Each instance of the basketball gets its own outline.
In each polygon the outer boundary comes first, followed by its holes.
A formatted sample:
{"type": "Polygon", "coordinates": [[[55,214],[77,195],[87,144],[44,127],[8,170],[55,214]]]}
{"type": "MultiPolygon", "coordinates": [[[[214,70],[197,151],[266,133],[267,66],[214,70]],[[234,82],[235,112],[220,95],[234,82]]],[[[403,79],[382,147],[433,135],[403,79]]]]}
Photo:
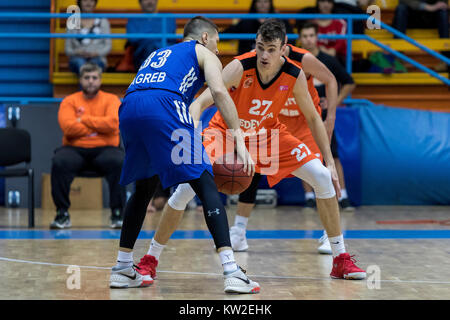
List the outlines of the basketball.
{"type": "Polygon", "coordinates": [[[248,174],[243,171],[244,166],[242,163],[238,163],[237,158],[237,154],[227,154],[217,159],[213,165],[214,180],[217,186],[219,192],[226,194],[238,194],[246,190],[250,185],[252,180],[252,176],[248,176],[248,174]]]}

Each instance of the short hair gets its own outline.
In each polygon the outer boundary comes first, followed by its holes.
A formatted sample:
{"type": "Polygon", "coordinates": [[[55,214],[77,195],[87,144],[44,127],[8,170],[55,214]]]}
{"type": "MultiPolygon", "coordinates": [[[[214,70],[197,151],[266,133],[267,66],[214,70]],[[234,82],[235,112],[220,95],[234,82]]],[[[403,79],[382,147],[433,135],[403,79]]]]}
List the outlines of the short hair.
{"type": "Polygon", "coordinates": [[[298,34],[300,35],[303,29],[308,29],[312,28],[314,29],[316,34],[318,34],[319,29],[318,25],[314,22],[310,21],[307,21],[307,22],[301,25],[298,30],[298,34]]]}
{"type": "Polygon", "coordinates": [[[196,16],[188,21],[185,26],[184,28],[184,32],[183,37],[185,38],[189,36],[198,37],[200,37],[203,32],[208,32],[217,31],[218,33],[218,28],[216,24],[209,19],[206,18],[201,16],[196,16]]]}
{"type": "Polygon", "coordinates": [[[270,42],[275,40],[280,38],[282,46],[285,42],[286,34],[286,28],[285,24],[281,20],[275,19],[269,19],[265,21],[264,22],[259,28],[256,36],[261,35],[263,41],[266,42],[270,42]]]}
{"type": "Polygon", "coordinates": [[[82,77],[85,73],[94,72],[98,72],[101,77],[102,71],[101,67],[96,64],[88,62],[89,63],[85,63],[80,69],[80,77],[82,77]]]}

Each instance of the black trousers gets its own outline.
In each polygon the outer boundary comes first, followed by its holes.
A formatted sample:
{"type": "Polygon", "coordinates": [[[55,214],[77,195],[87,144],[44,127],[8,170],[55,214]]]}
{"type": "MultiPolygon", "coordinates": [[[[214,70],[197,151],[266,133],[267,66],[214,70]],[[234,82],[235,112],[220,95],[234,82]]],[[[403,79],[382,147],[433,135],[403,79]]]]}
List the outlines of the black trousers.
{"type": "Polygon", "coordinates": [[[125,153],[121,148],[112,146],[93,148],[84,148],[68,146],[63,146],[56,149],[52,160],[51,177],[51,183],[52,195],[55,205],[58,210],[68,210],[70,206],[69,196],[71,183],[76,176],[81,172],[86,170],[95,171],[106,178],[109,186],[110,196],[110,209],[122,209],[125,201],[125,188],[119,184],[122,166],[125,153]]]}

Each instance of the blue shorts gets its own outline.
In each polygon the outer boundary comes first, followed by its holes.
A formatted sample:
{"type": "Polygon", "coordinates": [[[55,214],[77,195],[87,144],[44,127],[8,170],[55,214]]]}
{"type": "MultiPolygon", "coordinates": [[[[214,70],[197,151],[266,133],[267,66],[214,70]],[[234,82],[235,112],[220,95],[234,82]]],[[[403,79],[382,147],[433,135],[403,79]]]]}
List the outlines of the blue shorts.
{"type": "Polygon", "coordinates": [[[156,175],[160,178],[163,189],[199,178],[206,169],[212,174],[212,166],[202,144],[201,129],[195,129],[193,123],[186,106],[179,95],[163,90],[146,90],[129,93],[124,99],[119,111],[120,131],[125,149],[125,158],[121,175],[120,184],[124,185],[156,175]]]}

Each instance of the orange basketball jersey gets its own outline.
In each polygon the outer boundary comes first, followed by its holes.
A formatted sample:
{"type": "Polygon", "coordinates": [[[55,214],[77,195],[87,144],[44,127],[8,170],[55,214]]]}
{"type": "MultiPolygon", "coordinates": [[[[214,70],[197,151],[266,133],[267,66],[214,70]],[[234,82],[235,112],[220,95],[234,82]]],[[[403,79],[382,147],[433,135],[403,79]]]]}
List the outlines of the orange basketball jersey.
{"type": "MultiPolygon", "coordinates": [[[[249,52],[236,57],[242,64],[244,71],[240,83],[237,88],[230,88],[230,95],[235,103],[240,121],[240,126],[243,132],[258,132],[262,129],[268,130],[280,127],[278,115],[288,99],[292,94],[294,85],[302,69],[296,65],[288,57],[277,75],[267,84],[263,84],[256,69],[256,52],[249,52]]],[[[210,126],[226,129],[227,127],[221,115],[218,111],[210,121],[210,126]]]]}
{"type": "MultiPolygon", "coordinates": [[[[279,117],[281,123],[287,126],[288,131],[292,133],[296,137],[305,142],[310,141],[308,147],[316,153],[320,153],[319,149],[314,140],[305,118],[303,114],[300,110],[293,96],[289,97],[281,111],[279,117]]],[[[314,86],[313,76],[310,74],[307,80],[308,90],[318,113],[321,115],[320,98],[316,89],[314,86]]],[[[304,49],[288,44],[290,48],[289,58],[300,67],[302,67],[302,59],[305,54],[310,52],[304,49]]]]}
{"type": "MultiPolygon", "coordinates": [[[[289,58],[285,58],[285,62],[276,76],[267,84],[262,83],[256,68],[256,52],[250,52],[236,57],[242,64],[244,70],[241,80],[237,88],[230,88],[230,94],[236,106],[241,128],[247,137],[246,145],[256,165],[255,171],[267,175],[269,186],[274,185],[298,168],[317,157],[304,143],[289,133],[285,126],[278,120],[278,116],[286,101],[292,94],[295,82],[301,71],[300,67],[293,63],[289,58]]],[[[233,139],[225,131],[227,127],[220,113],[216,112],[203,134],[205,149],[212,163],[223,153],[233,151],[233,139]],[[226,147],[231,144],[231,151],[226,147]]]]}

